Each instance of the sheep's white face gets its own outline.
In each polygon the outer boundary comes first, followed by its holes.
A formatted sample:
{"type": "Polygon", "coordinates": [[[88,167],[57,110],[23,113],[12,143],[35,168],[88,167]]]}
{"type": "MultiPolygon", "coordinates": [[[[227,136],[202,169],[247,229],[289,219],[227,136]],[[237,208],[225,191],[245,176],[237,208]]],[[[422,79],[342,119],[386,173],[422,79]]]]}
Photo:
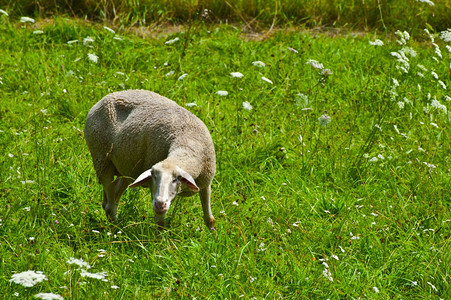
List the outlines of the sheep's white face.
{"type": "Polygon", "coordinates": [[[172,170],[168,170],[157,164],[151,170],[151,181],[152,201],[153,207],[155,214],[160,215],[165,215],[169,208],[173,199],[174,199],[178,192],[181,180],[181,177],[172,170]]]}
{"type": "Polygon", "coordinates": [[[191,175],[179,167],[175,165],[163,161],[154,165],[152,168],[142,173],[129,187],[134,187],[146,185],[150,182],[152,201],[154,211],[160,221],[164,220],[164,216],[167,212],[170,206],[172,201],[180,190],[182,184],[191,191],[198,193],[199,189],[191,175]]]}

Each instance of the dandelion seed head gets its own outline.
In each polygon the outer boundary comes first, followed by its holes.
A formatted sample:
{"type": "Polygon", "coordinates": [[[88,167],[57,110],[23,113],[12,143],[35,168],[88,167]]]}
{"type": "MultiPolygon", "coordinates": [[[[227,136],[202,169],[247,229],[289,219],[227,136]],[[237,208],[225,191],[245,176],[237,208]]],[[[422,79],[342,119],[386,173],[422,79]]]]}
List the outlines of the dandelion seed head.
{"type": "Polygon", "coordinates": [[[9,281],[14,283],[19,284],[25,287],[32,287],[36,284],[41,282],[44,280],[48,280],[46,276],[44,275],[42,271],[37,271],[29,270],[21,273],[13,274],[12,277],[9,281]]]}
{"type": "Polygon", "coordinates": [[[331,122],[331,117],[329,116],[325,113],[318,118],[319,124],[321,127],[325,127],[329,125],[331,122]]]}

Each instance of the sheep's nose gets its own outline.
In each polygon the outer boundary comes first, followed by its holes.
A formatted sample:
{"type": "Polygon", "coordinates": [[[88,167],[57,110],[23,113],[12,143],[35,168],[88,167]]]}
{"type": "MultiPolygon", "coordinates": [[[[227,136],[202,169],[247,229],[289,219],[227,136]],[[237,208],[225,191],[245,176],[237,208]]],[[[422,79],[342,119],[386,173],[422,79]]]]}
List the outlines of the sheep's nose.
{"type": "Polygon", "coordinates": [[[154,210],[156,214],[160,215],[165,214],[168,210],[168,203],[166,202],[155,202],[154,205],[154,210]]]}

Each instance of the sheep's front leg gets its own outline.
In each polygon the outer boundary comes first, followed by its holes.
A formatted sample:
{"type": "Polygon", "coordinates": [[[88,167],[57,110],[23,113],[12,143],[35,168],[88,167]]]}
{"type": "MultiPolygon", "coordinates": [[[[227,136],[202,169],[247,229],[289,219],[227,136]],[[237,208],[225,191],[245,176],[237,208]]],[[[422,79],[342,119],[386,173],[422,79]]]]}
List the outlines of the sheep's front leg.
{"type": "Polygon", "coordinates": [[[102,184],[103,188],[103,201],[102,206],[104,210],[109,221],[115,222],[117,219],[117,210],[118,204],[116,201],[116,185],[114,181],[113,182],[114,176],[114,168],[108,168],[100,179],[100,183],[102,184]]]}
{"type": "Polygon", "coordinates": [[[215,230],[215,219],[212,213],[211,208],[210,202],[211,192],[211,186],[208,186],[207,188],[200,190],[199,194],[201,200],[204,217],[204,221],[206,226],[211,230],[215,230]]]}

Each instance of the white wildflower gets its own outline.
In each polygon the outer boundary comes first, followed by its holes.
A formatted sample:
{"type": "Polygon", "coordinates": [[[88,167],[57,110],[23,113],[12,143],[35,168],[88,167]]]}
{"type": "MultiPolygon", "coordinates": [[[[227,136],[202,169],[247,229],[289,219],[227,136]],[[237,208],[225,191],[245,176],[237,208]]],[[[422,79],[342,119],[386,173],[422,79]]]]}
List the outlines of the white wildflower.
{"type": "Polygon", "coordinates": [[[310,59],[305,63],[311,65],[313,68],[320,69],[320,70],[324,68],[323,64],[322,64],[315,60],[311,59],[310,59]]]}
{"type": "Polygon", "coordinates": [[[261,79],[266,82],[272,84],[274,83],[269,79],[263,76],[262,75],[261,79]]]}
{"type": "Polygon", "coordinates": [[[21,17],[20,20],[21,23],[35,23],[35,20],[31,18],[27,17],[21,17]]]}
{"type": "Polygon", "coordinates": [[[431,6],[434,6],[434,3],[432,1],[428,0],[417,0],[415,1],[425,3],[431,6]]]}
{"type": "Polygon", "coordinates": [[[447,45],[445,46],[449,53],[450,52],[451,54],[451,46],[447,45]]]}
{"type": "Polygon", "coordinates": [[[405,104],[403,101],[399,101],[398,103],[397,101],[397,104],[399,108],[399,109],[403,109],[405,104]]]}
{"type": "MultiPolygon", "coordinates": [[[[417,76],[422,77],[420,78],[424,78],[425,77],[423,73],[419,72],[417,72],[417,76]]],[[[418,89],[421,91],[421,88],[418,89]]]]}
{"type": "Polygon", "coordinates": [[[340,258],[336,255],[332,254],[331,257],[338,261],[339,259],[340,258]]]}
{"type": "Polygon", "coordinates": [[[329,117],[326,113],[324,114],[318,118],[319,124],[321,127],[325,127],[329,125],[331,122],[331,120],[330,115],[329,117]]]}
{"type": "Polygon", "coordinates": [[[112,285],[111,288],[114,289],[120,289],[120,287],[115,285],[112,285]]]}
{"type": "Polygon", "coordinates": [[[241,78],[245,76],[241,73],[239,72],[233,72],[229,74],[231,75],[231,76],[235,78],[241,78]]]}
{"type": "Polygon", "coordinates": [[[445,99],[447,102],[451,101],[451,97],[450,97],[446,95],[445,94],[445,99]]]}
{"type": "Polygon", "coordinates": [[[289,47],[287,47],[288,50],[297,54],[298,53],[299,53],[296,49],[289,47]]]}
{"type": "Polygon", "coordinates": [[[373,291],[376,293],[379,293],[379,289],[377,287],[373,287],[373,291]]]}
{"type": "Polygon", "coordinates": [[[447,42],[451,42],[451,29],[446,29],[448,30],[443,31],[440,33],[440,37],[443,41],[447,42]]]}
{"type": "Polygon", "coordinates": [[[71,264],[75,264],[76,265],[80,268],[83,268],[90,269],[91,267],[89,263],[84,261],[81,259],[76,259],[72,257],[70,257],[66,262],[71,265],[71,264]]]}
{"type": "Polygon", "coordinates": [[[437,289],[432,283],[428,282],[426,283],[431,286],[431,288],[435,291],[437,291],[437,289]]]}
{"type": "Polygon", "coordinates": [[[427,72],[427,70],[423,65],[419,64],[417,64],[417,67],[424,72],[427,72]]]}
{"type": "Polygon", "coordinates": [[[14,155],[10,153],[7,155],[11,158],[15,157],[14,156],[14,155]]]}
{"type": "Polygon", "coordinates": [[[410,47],[403,47],[400,51],[405,54],[408,55],[412,56],[410,57],[415,57],[417,56],[417,52],[410,47]]]}
{"type": "Polygon", "coordinates": [[[187,73],[183,74],[176,80],[180,81],[184,80],[188,75],[187,73]]]}
{"type": "Polygon", "coordinates": [[[94,39],[91,37],[89,36],[85,38],[84,37],[83,44],[85,44],[89,43],[94,42],[94,39]]]}
{"type": "Polygon", "coordinates": [[[170,71],[164,75],[166,76],[164,77],[169,77],[173,75],[174,75],[175,72],[174,71],[170,71]]]}
{"type": "Polygon", "coordinates": [[[6,16],[9,16],[9,14],[5,11],[1,9],[0,10],[0,14],[2,14],[6,16]]]}
{"type": "Polygon", "coordinates": [[[309,104],[309,100],[307,95],[301,93],[297,93],[295,98],[296,100],[296,105],[299,106],[307,106],[309,104]]]}
{"type": "Polygon", "coordinates": [[[88,53],[88,59],[93,62],[96,63],[98,62],[98,56],[96,54],[92,53],[88,53]]]}
{"type": "Polygon", "coordinates": [[[447,114],[447,107],[439,102],[437,99],[433,99],[431,103],[431,107],[435,108],[439,110],[442,110],[445,115],[447,114]]]}
{"type": "Polygon", "coordinates": [[[115,31],[112,29],[106,26],[104,26],[104,29],[108,31],[113,34],[115,34],[115,31]]]}
{"type": "Polygon", "coordinates": [[[436,58],[435,56],[431,58],[437,63],[439,63],[439,59],[438,61],[437,56],[436,58]]]}
{"type": "Polygon", "coordinates": [[[437,167],[434,165],[426,162],[422,162],[430,169],[434,169],[437,167]]]}
{"type": "Polygon", "coordinates": [[[257,279],[255,277],[249,276],[249,280],[251,284],[253,282],[257,279]]]}
{"type": "Polygon", "coordinates": [[[32,32],[34,33],[33,34],[37,35],[44,34],[44,31],[40,30],[36,30],[32,32]]]}
{"type": "Polygon", "coordinates": [[[107,273],[105,272],[91,273],[83,269],[81,269],[81,273],[79,274],[83,277],[86,277],[100,280],[104,280],[107,275],[107,273]]]}
{"type": "Polygon", "coordinates": [[[440,80],[438,80],[438,82],[442,87],[442,88],[446,90],[447,88],[444,82],[440,80]]]}
{"type": "Polygon", "coordinates": [[[399,86],[399,82],[396,80],[398,79],[392,78],[393,84],[396,88],[397,87],[399,86]]]}
{"type": "Polygon", "coordinates": [[[239,205],[235,200],[234,202],[233,200],[232,205],[239,206],[239,205]]]}
{"type": "Polygon", "coordinates": [[[323,271],[323,276],[327,278],[329,281],[333,282],[333,278],[331,273],[329,269],[325,268],[323,271]]]}
{"type": "Polygon", "coordinates": [[[251,63],[253,64],[251,65],[253,65],[257,67],[261,68],[266,66],[264,62],[260,61],[255,61],[251,63]]]}
{"type": "Polygon", "coordinates": [[[30,207],[25,207],[21,210],[28,211],[32,210],[31,209],[30,207]]]}
{"type": "Polygon", "coordinates": [[[370,41],[369,43],[370,45],[377,46],[383,46],[384,44],[381,40],[377,39],[373,41],[370,41]]]}
{"type": "Polygon", "coordinates": [[[35,271],[29,270],[21,273],[13,274],[11,279],[9,281],[14,283],[19,284],[25,287],[32,287],[36,284],[43,281],[43,280],[47,280],[46,276],[44,275],[42,271],[35,271]]]}
{"type": "Polygon", "coordinates": [[[322,75],[326,77],[333,74],[333,72],[329,69],[323,69],[321,72],[322,75]]]}
{"type": "Polygon", "coordinates": [[[226,96],[229,94],[227,93],[229,92],[220,90],[216,92],[217,95],[222,96],[226,96]]]}
{"type": "Polygon", "coordinates": [[[382,131],[381,127],[377,124],[374,125],[374,126],[381,131],[382,131]]]}
{"type": "Polygon", "coordinates": [[[62,300],[65,299],[61,296],[57,294],[51,293],[40,293],[33,296],[36,298],[38,298],[46,300],[62,300]]]}
{"type": "Polygon", "coordinates": [[[252,110],[253,107],[252,106],[248,101],[246,101],[242,103],[244,109],[249,111],[252,110]]]}
{"type": "Polygon", "coordinates": [[[180,38],[176,37],[173,39],[169,40],[164,43],[167,45],[172,44],[180,40],[178,39],[180,38]]]}
{"type": "Polygon", "coordinates": [[[373,157],[368,161],[372,162],[376,162],[378,160],[377,157],[373,157]]]}
{"type": "Polygon", "coordinates": [[[195,103],[186,103],[185,106],[190,107],[194,107],[198,105],[195,103]]]}
{"type": "Polygon", "coordinates": [[[73,43],[77,43],[80,41],[76,40],[71,40],[67,42],[68,45],[75,44],[73,43]]]}
{"type": "Polygon", "coordinates": [[[382,154],[378,154],[377,157],[382,160],[384,159],[384,156],[382,154]]]}

